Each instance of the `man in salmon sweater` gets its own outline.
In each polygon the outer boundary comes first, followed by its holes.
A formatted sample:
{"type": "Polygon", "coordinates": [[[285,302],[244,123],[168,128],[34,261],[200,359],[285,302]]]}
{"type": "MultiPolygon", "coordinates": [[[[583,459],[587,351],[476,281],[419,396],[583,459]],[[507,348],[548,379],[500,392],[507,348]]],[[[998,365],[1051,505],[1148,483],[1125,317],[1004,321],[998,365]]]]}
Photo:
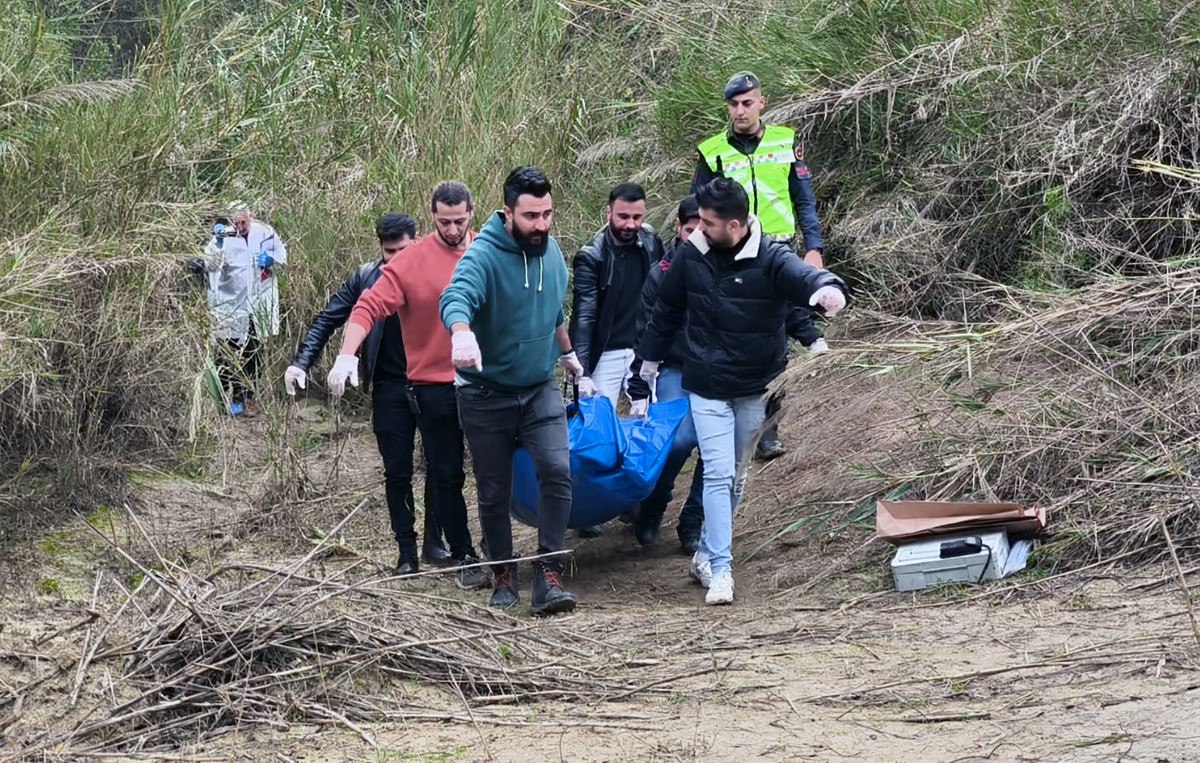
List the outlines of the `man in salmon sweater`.
{"type": "Polygon", "coordinates": [[[510,515],[513,452],[523,445],[534,463],[541,491],[538,513],[538,552],[541,558],[535,562],[530,611],[535,617],[570,612],[575,608],[576,597],[562,588],[562,556],[572,497],[566,418],[563,397],[554,380],[556,360],[571,380],[585,373],[572,349],[562,315],[568,275],[562,251],[550,232],[553,210],[550,181],[537,167],[519,167],[510,173],[504,183],[504,209],[491,216],[461,260],[441,298],[440,315],[450,332],[462,422],[471,451],[479,498],[479,516],[496,577],[489,606],[503,608],[514,606],[519,600],[510,515]]]}
{"type": "MultiPolygon", "coordinates": [[[[471,230],[474,203],[469,189],[459,181],[445,181],[434,188],[430,206],[435,231],[398,254],[381,270],[378,282],[361,295],[349,319],[340,353],[327,379],[330,392],[340,397],[347,381],[358,386],[358,350],[376,322],[398,313],[408,365],[408,399],[412,420],[420,432],[434,486],[432,510],[444,532],[455,564],[460,567],[455,582],[463,589],[491,587],[491,576],[479,563],[469,530],[464,497],[464,448],[454,384],[455,370],[451,360],[451,338],[439,319],[438,301],[463,255],[476,236],[471,230]]],[[[401,548],[401,557],[409,552],[414,572],[416,545],[410,549],[401,548]]]]}

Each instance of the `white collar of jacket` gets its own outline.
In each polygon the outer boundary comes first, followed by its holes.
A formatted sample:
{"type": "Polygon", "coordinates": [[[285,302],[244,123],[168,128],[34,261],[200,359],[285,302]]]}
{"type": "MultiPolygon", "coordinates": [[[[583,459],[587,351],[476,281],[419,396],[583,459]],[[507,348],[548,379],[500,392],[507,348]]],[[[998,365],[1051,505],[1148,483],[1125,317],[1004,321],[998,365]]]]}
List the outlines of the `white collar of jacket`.
{"type": "MultiPolygon", "coordinates": [[[[762,236],[760,223],[752,213],[748,219],[750,234],[742,248],[734,257],[735,261],[755,258],[758,254],[762,236]]],[[[710,249],[709,242],[699,227],[690,236],[688,240],[702,254],[708,254],[710,249]]]]}

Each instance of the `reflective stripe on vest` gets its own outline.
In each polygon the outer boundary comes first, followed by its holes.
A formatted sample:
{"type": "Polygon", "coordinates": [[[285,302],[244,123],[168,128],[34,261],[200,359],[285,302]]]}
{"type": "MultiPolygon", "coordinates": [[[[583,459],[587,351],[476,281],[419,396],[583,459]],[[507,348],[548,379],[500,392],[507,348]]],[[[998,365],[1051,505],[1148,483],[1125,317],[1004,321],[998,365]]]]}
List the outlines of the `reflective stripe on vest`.
{"type": "Polygon", "coordinates": [[[713,136],[699,145],[698,149],[711,170],[715,173],[736,181],[744,187],[750,198],[751,211],[759,218],[763,233],[769,235],[790,236],[795,234],[796,224],[794,209],[789,190],[791,166],[795,158],[793,149],[795,133],[791,128],[776,125],[767,126],[756,150],[749,157],[731,145],[725,132],[713,136]]]}

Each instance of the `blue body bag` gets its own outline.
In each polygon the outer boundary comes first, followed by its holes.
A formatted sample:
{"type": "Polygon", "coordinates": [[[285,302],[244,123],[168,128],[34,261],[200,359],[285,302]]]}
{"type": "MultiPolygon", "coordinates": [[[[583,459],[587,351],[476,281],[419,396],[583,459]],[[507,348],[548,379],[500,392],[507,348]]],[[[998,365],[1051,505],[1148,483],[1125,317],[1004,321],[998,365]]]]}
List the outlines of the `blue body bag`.
{"type": "MultiPolygon", "coordinates": [[[[576,528],[602,524],[636,508],[638,503],[649,496],[659,478],[681,422],[691,412],[686,398],[651,405],[646,419],[619,419],[610,400],[602,395],[583,399],[568,407],[568,431],[573,500],[568,527],[576,528]]],[[[533,461],[524,447],[514,452],[511,515],[525,525],[536,526],[540,489],[533,461]]]]}

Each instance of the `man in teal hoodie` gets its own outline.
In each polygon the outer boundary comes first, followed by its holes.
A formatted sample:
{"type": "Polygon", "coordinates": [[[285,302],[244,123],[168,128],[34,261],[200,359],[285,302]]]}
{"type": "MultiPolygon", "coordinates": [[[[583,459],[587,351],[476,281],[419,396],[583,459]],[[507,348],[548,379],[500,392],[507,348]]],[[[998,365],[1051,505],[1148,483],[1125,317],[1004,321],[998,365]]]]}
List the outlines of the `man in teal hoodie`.
{"type": "MultiPolygon", "coordinates": [[[[504,183],[504,209],[493,214],[459,261],[439,303],[442,321],[452,334],[452,359],[455,366],[459,413],[473,461],[482,531],[493,564],[494,584],[489,606],[507,608],[518,603],[518,573],[514,558],[510,515],[513,452],[522,445],[531,455],[542,491],[538,515],[538,555],[563,551],[572,497],[566,418],[563,398],[553,379],[555,362],[561,363],[569,379],[582,376],[583,369],[571,348],[562,313],[568,278],[565,258],[550,232],[553,210],[550,181],[537,167],[519,167],[511,172],[504,183]]],[[[573,611],[576,599],[562,588],[562,556],[550,556],[534,562],[531,614],[549,615],[573,611]]]]}

